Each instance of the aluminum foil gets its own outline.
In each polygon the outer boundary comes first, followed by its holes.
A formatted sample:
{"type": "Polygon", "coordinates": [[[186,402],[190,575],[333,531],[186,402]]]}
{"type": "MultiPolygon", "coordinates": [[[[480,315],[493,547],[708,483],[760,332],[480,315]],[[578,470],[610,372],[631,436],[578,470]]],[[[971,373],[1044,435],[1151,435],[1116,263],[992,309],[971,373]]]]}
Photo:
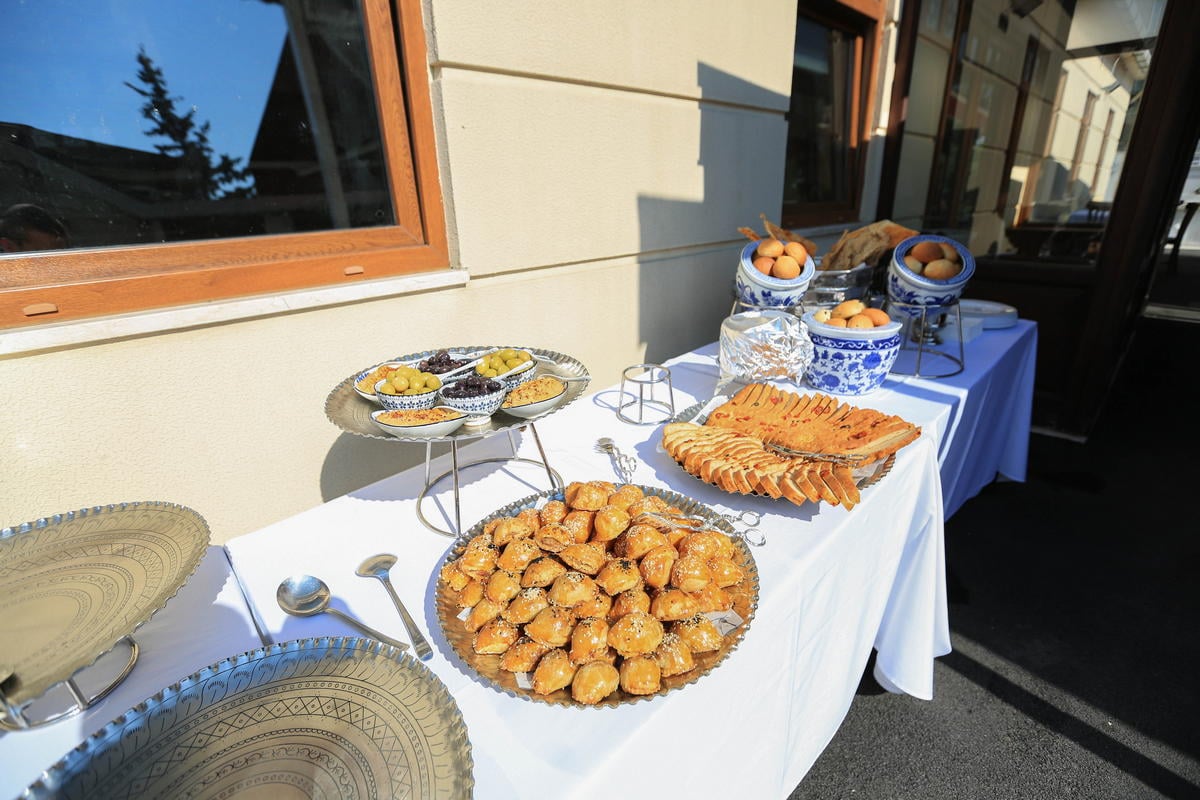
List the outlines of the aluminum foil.
{"type": "Polygon", "coordinates": [[[788,380],[797,383],[801,381],[813,358],[813,346],[805,327],[795,315],[784,311],[758,310],[735,314],[725,319],[721,325],[719,360],[722,380],[756,381],[765,379],[788,380]]]}

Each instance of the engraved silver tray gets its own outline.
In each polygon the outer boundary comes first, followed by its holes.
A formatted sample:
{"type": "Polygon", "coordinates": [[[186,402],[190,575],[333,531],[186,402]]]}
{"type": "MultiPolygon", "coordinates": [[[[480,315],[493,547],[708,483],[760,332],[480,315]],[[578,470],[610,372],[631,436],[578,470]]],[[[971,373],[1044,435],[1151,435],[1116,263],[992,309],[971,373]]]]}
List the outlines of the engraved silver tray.
{"type": "Polygon", "coordinates": [[[178,592],[198,566],[209,543],[209,527],[202,517],[191,509],[164,502],[138,502],[83,509],[0,530],[0,668],[12,673],[3,684],[3,695],[17,709],[91,664],[139,627],[178,592]]]}
{"type": "Polygon", "coordinates": [[[233,796],[335,798],[470,798],[474,781],[470,743],[460,711],[444,685],[423,665],[395,648],[366,638],[327,638],[295,640],[234,656],[205,668],[156,694],[98,731],[51,767],[23,793],[22,798],[229,798],[233,796]]]}
{"type": "MultiPolygon", "coordinates": [[[[370,413],[382,407],[361,397],[355,390],[355,379],[361,370],[337,385],[326,398],[325,412],[330,421],[347,433],[383,440],[422,443],[476,438],[518,428],[534,421],[507,414],[502,409],[494,413],[488,421],[480,425],[465,426],[454,433],[441,437],[405,437],[384,433],[372,419],[370,413]]],[[[591,378],[584,364],[573,357],[552,351],[538,348],[511,346],[532,353],[537,361],[534,377],[548,375],[569,378],[591,378]]],[[[467,352],[499,349],[510,345],[479,345],[434,349],[384,360],[409,362],[431,357],[442,349],[467,352]]],[[[568,380],[564,400],[541,416],[550,415],[569,405],[586,391],[589,380],[568,380]]]]}
{"type": "MultiPolygon", "coordinates": [[[[655,487],[639,486],[646,495],[657,495],[689,516],[701,518],[712,527],[729,535],[735,543],[735,562],[744,572],[742,583],[725,589],[733,596],[733,610],[744,620],[736,628],[725,635],[723,645],[718,651],[694,654],[695,668],[686,673],[662,678],[662,687],[657,693],[649,695],[629,695],[619,688],[595,706],[580,704],[572,698],[569,687],[543,696],[519,686],[515,674],[499,669],[500,656],[475,654],[472,645],[472,635],[457,616],[461,611],[456,604],[456,592],[439,576],[435,600],[439,622],[448,642],[465,664],[487,683],[509,695],[538,702],[584,708],[617,706],[655,698],[695,682],[719,666],[740,643],[747,631],[758,606],[759,584],[757,567],[748,547],[727,518],[707,506],[681,494],[655,487]]],[[[540,492],[507,505],[482,520],[460,537],[439,566],[459,557],[470,539],[482,532],[484,525],[495,519],[512,516],[526,508],[539,507],[547,500],[563,500],[563,489],[540,492]]]]}

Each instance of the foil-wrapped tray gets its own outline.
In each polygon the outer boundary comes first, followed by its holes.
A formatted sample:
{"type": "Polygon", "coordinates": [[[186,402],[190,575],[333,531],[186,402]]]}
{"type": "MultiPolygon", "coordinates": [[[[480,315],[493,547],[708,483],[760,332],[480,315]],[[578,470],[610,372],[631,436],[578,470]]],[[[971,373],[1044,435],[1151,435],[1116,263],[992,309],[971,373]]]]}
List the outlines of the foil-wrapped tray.
{"type": "Polygon", "coordinates": [[[7,702],[19,708],[94,662],[140,626],[177,593],[198,566],[209,543],[209,528],[203,518],[191,509],[164,502],[132,502],[80,510],[0,529],[0,663],[10,674],[3,687],[7,702]]]}
{"type": "MultiPolygon", "coordinates": [[[[467,667],[493,687],[514,697],[556,705],[576,707],[612,707],[655,698],[696,682],[717,667],[737,648],[748,629],[758,605],[759,583],[757,568],[749,549],[727,517],[689,497],[657,487],[639,486],[645,494],[659,496],[688,515],[703,520],[705,524],[730,536],[735,544],[735,562],[745,574],[740,584],[726,589],[733,597],[733,610],[741,620],[737,627],[725,634],[723,646],[718,651],[694,654],[695,668],[684,674],[662,678],[662,686],[656,694],[632,695],[618,689],[595,706],[580,704],[572,698],[569,688],[542,695],[520,685],[515,674],[499,669],[500,656],[475,654],[472,645],[472,635],[458,617],[462,610],[456,604],[457,593],[439,576],[435,600],[439,622],[448,642],[467,667]]],[[[482,532],[484,526],[492,520],[515,515],[523,509],[541,507],[546,501],[563,499],[563,489],[540,492],[509,504],[489,515],[460,537],[439,567],[461,555],[470,539],[482,532]]]]}
{"type": "Polygon", "coordinates": [[[152,797],[212,800],[237,796],[351,798],[426,798],[442,800],[471,797],[474,780],[471,749],[460,711],[444,685],[423,665],[395,648],[372,640],[341,637],[297,640],[255,650],[220,661],[168,687],[99,730],[53,766],[21,796],[26,799],[152,797]]]}
{"type": "MultiPolygon", "coordinates": [[[[347,433],[382,440],[421,443],[477,438],[517,428],[529,424],[530,420],[508,414],[502,409],[496,412],[484,424],[461,427],[454,433],[442,437],[398,436],[386,433],[378,427],[369,414],[382,408],[359,395],[355,390],[355,380],[359,372],[341,381],[330,393],[325,400],[325,412],[330,421],[347,433]]],[[[569,405],[586,391],[590,376],[585,366],[575,358],[558,352],[537,348],[511,346],[532,353],[537,361],[534,377],[549,375],[566,378],[585,379],[566,381],[565,398],[545,415],[552,414],[569,405]]],[[[434,356],[440,350],[428,350],[384,360],[409,363],[434,356]]],[[[509,345],[475,345],[449,348],[456,352],[476,352],[499,349],[509,345]]]]}

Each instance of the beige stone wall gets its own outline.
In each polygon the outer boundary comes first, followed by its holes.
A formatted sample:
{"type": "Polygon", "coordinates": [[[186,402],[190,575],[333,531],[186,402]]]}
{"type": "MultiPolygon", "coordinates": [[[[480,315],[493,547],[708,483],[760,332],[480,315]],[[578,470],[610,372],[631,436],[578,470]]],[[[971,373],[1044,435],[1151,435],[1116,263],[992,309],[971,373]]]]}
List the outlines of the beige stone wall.
{"type": "Polygon", "coordinates": [[[224,321],[195,308],[149,333],[118,324],[95,340],[0,355],[0,439],[5,447],[0,473],[0,526],[89,505],[132,500],[166,500],[194,507],[209,520],[216,543],[259,528],[419,462],[424,449],[341,434],[323,415],[323,401],[331,387],[360,367],[400,353],[462,343],[507,342],[573,353],[590,367],[600,386],[618,381],[621,366],[660,358],[712,341],[730,305],[738,226],[779,208],[795,4],[786,0],[758,0],[736,10],[720,0],[579,4],[433,0],[425,7],[453,265],[471,276],[466,286],[339,302],[316,308],[224,321]]]}

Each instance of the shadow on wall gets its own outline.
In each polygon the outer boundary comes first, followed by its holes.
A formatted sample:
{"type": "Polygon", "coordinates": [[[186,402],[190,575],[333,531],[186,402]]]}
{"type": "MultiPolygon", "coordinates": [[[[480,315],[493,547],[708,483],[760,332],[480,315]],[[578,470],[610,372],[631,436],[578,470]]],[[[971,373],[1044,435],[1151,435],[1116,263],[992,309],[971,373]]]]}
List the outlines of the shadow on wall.
{"type": "MultiPolygon", "coordinates": [[[[703,172],[697,200],[684,200],[646,195],[637,196],[640,232],[639,301],[639,338],[646,345],[645,360],[656,363],[718,339],[720,322],[729,314],[734,299],[733,281],[743,240],[735,230],[742,225],[760,229],[759,212],[777,218],[782,205],[783,169],[786,145],[788,97],[703,63],[697,63],[697,78],[700,89],[697,163],[703,172]]],[[[679,152],[663,152],[660,160],[665,164],[680,163],[679,152]]],[[[659,145],[664,148],[685,147],[685,143],[664,139],[659,145]]]]}

